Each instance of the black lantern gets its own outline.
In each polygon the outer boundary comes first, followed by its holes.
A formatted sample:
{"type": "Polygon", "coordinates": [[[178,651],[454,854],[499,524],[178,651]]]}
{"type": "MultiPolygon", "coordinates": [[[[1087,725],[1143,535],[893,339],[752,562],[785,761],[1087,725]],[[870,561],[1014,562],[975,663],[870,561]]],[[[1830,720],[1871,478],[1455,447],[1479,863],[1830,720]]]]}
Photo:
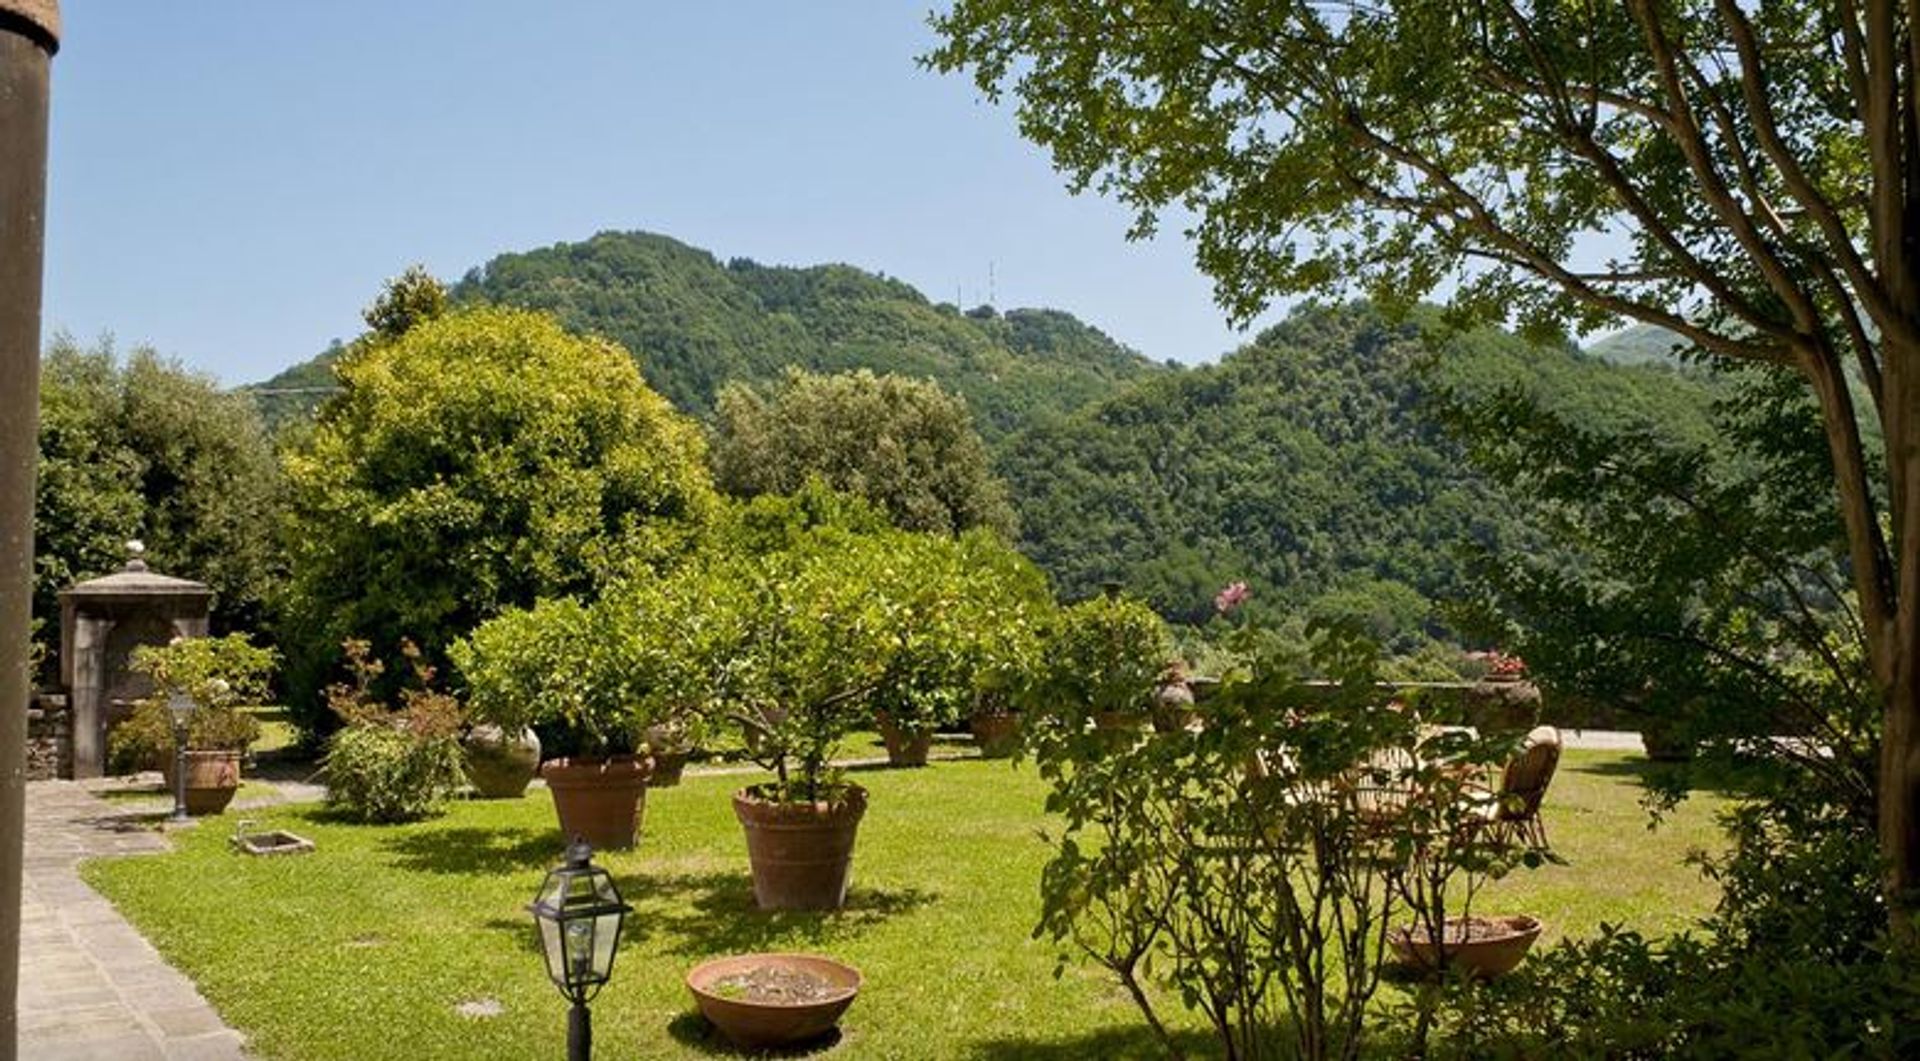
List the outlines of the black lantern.
{"type": "Polygon", "coordinates": [[[172,723],[175,742],[174,759],[174,809],[170,820],[176,823],[183,823],[190,820],[186,806],[186,746],[190,719],[197,706],[195,700],[186,692],[176,691],[168,697],[167,706],[172,723]]]}
{"type": "Polygon", "coordinates": [[[609,872],[591,864],[591,849],[584,840],[576,839],[568,848],[563,865],[548,874],[535,901],[528,908],[535,918],[550,978],[573,1004],[569,1016],[569,1061],[586,1061],[591,1055],[591,1028],[587,1004],[609,978],[624,919],[631,907],[623,902],[609,872]]]}

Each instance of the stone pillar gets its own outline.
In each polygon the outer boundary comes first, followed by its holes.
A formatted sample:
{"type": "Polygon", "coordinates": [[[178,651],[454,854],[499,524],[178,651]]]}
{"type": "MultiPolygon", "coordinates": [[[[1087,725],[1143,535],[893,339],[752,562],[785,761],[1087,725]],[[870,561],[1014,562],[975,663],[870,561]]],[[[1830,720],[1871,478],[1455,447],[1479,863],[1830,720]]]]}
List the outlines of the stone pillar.
{"type": "Polygon", "coordinates": [[[106,702],[107,682],[105,647],[113,624],[113,619],[84,616],[75,618],[71,647],[63,646],[63,657],[71,660],[71,682],[68,692],[72,747],[72,776],[77,779],[103,776],[105,763],[106,702]]]}
{"type": "Polygon", "coordinates": [[[28,688],[29,618],[32,583],[34,481],[37,456],[37,409],[50,61],[60,36],[57,0],[0,0],[0,1061],[11,1061],[18,1052],[17,1006],[25,788],[24,779],[28,688]]]}

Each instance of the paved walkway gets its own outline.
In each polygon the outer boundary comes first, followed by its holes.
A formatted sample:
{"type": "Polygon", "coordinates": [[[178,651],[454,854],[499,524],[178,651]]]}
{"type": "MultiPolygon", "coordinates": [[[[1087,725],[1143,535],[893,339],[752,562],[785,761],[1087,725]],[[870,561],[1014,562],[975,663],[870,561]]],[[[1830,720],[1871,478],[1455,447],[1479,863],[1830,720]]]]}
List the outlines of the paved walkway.
{"type": "Polygon", "coordinates": [[[227,1027],[187,977],[171,967],[109,903],[79,878],[77,865],[86,858],[154,853],[168,849],[167,839],[124,807],[112,806],[74,782],[52,781],[28,783],[19,994],[19,1057],[49,1061],[235,1061],[246,1058],[241,1034],[227,1027]]]}

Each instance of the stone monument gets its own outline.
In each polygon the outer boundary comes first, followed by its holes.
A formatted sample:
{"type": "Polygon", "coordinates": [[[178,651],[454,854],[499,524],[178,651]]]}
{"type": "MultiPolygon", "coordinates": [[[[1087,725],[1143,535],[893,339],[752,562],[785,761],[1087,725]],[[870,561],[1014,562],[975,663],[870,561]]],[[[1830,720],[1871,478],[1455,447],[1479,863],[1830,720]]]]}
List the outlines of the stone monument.
{"type": "Polygon", "coordinates": [[[141,542],[128,542],[129,559],[122,571],[75,585],[60,592],[60,678],[67,691],[72,731],[72,776],[78,778],[102,776],[106,761],[106,733],[152,688],[145,677],[130,667],[133,650],[142,645],[165,645],[178,637],[206,637],[213,592],[206,584],[150,572],[141,542]]]}

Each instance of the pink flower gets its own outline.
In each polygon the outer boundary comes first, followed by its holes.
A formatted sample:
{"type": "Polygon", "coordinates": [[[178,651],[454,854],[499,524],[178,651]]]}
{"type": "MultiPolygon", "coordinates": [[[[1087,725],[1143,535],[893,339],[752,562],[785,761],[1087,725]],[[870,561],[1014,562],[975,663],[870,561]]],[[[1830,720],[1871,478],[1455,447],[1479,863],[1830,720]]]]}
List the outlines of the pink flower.
{"type": "Polygon", "coordinates": [[[1214,597],[1214,605],[1217,611],[1222,614],[1228,613],[1246,601],[1251,594],[1245,581],[1235,581],[1222,588],[1214,597]]]}

